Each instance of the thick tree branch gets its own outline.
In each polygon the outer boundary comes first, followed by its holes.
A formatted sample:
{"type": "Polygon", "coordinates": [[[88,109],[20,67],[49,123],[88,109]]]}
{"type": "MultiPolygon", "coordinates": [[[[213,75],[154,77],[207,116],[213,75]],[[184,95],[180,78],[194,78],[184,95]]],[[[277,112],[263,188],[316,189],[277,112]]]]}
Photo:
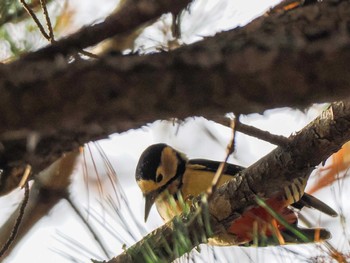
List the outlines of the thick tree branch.
{"type": "MultiPolygon", "coordinates": [[[[297,134],[290,137],[290,143],[286,148],[279,147],[240,173],[237,177],[221,187],[215,192],[209,202],[209,217],[213,234],[224,233],[231,222],[239,217],[246,208],[255,205],[255,196],[267,198],[273,195],[291,182],[296,177],[306,177],[320,163],[324,161],[332,154],[340,149],[342,145],[350,139],[350,102],[340,102],[333,104],[316,119],[297,134]]],[[[153,251],[156,256],[169,262],[190,251],[200,243],[205,243],[206,238],[212,234],[205,227],[206,212],[201,212],[194,217],[195,212],[182,218],[183,224],[177,223],[175,219],[156,230],[117,257],[109,262],[145,262],[149,251],[153,251]],[[175,237],[179,231],[187,235],[188,241],[186,249],[182,254],[174,253],[176,244],[175,237]]]]}
{"type": "Polygon", "coordinates": [[[174,117],[183,118],[188,116],[199,115],[208,117],[233,111],[237,114],[241,113],[260,112],[266,109],[282,106],[304,107],[314,102],[323,102],[348,97],[350,78],[347,65],[350,60],[350,41],[349,32],[350,2],[346,0],[328,1],[282,13],[277,13],[259,18],[243,28],[238,28],[172,52],[142,56],[111,56],[95,61],[79,61],[69,64],[62,58],[34,60],[22,59],[11,64],[0,66],[0,140],[3,142],[1,164],[15,166],[23,161],[31,163],[34,171],[39,171],[62,154],[90,140],[94,140],[113,132],[118,132],[137,127],[153,120],[174,117]],[[32,131],[38,134],[38,142],[32,151],[27,151],[26,144],[32,131]],[[18,139],[10,136],[17,130],[23,131],[24,136],[18,139]]]}
{"type": "Polygon", "coordinates": [[[266,109],[281,106],[306,106],[313,102],[325,102],[348,96],[349,78],[346,65],[350,57],[349,49],[350,39],[347,25],[349,21],[350,5],[349,1],[340,1],[336,5],[332,2],[325,1],[319,4],[293,10],[287,13],[261,17],[245,27],[226,32],[193,45],[179,49],[174,52],[142,56],[107,57],[98,61],[79,61],[68,65],[58,59],[54,61],[18,61],[13,64],[0,66],[0,90],[2,94],[1,109],[4,114],[0,117],[0,131],[26,128],[36,130],[57,129],[57,123],[64,128],[72,129],[88,125],[98,125],[119,131],[155,119],[171,117],[185,117],[191,115],[209,115],[232,111],[239,113],[261,112],[266,109]]]}

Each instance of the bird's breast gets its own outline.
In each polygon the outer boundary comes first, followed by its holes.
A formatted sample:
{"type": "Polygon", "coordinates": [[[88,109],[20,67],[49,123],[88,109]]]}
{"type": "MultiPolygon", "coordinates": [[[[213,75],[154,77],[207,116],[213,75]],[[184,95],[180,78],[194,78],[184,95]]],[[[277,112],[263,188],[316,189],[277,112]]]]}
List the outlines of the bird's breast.
{"type": "MultiPolygon", "coordinates": [[[[156,206],[159,214],[160,214],[164,221],[170,221],[173,217],[182,213],[185,206],[191,205],[193,198],[199,195],[207,190],[210,186],[215,175],[215,173],[210,171],[201,170],[193,168],[187,168],[185,172],[182,177],[182,184],[175,183],[171,184],[167,189],[168,191],[163,193],[157,198],[156,202],[156,206]],[[181,199],[176,195],[181,194],[181,199]]],[[[221,185],[234,177],[228,175],[223,175],[218,185],[221,185]]]]}

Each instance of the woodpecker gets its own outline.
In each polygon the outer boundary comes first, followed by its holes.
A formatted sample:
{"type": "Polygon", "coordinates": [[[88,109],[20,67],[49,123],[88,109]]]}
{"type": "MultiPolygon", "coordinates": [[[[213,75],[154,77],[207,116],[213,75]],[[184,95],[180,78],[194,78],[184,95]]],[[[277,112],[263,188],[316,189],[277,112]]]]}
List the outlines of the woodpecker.
{"type": "MultiPolygon", "coordinates": [[[[202,159],[195,159],[189,160],[186,155],[165,144],[161,143],[149,146],[142,154],[137,165],[135,175],[137,183],[145,198],[145,221],[147,220],[151,207],[155,204],[160,215],[165,222],[182,213],[184,205],[179,204],[179,195],[186,202],[206,191],[211,184],[220,162],[202,159]]],[[[246,209],[239,218],[235,219],[227,229],[227,235],[211,238],[209,243],[213,245],[252,244],[258,240],[258,244],[262,240],[268,245],[272,245],[284,243],[303,243],[299,236],[287,229],[281,224],[264,208],[257,205],[246,209]],[[275,237],[276,231],[283,237],[276,241],[275,237]]],[[[330,233],[326,230],[321,228],[313,229],[305,229],[297,227],[297,215],[292,207],[300,209],[305,206],[315,208],[324,213],[331,216],[337,216],[336,212],[326,204],[314,197],[304,192],[308,178],[296,178],[290,185],[285,187],[277,194],[266,200],[266,204],[285,220],[312,242],[330,238],[330,233]]],[[[228,181],[245,168],[232,164],[228,164],[219,182],[219,186],[228,181]]]]}

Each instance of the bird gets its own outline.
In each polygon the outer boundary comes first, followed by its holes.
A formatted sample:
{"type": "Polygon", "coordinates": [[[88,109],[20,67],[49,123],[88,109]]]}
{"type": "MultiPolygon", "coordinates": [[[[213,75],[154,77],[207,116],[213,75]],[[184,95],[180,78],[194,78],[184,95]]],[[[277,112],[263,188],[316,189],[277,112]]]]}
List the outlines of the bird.
{"type": "MultiPolygon", "coordinates": [[[[145,198],[145,222],[147,220],[151,207],[155,204],[160,215],[165,222],[182,213],[184,208],[180,201],[190,202],[195,197],[206,191],[211,184],[220,162],[203,159],[188,159],[185,154],[164,143],[158,143],[150,146],[144,150],[139,159],[135,173],[136,181],[145,198]]],[[[265,208],[257,205],[246,209],[239,218],[235,219],[227,230],[227,234],[213,237],[209,240],[209,244],[221,246],[237,245],[253,245],[264,246],[306,242],[299,235],[280,224],[274,218],[265,208]],[[277,240],[274,235],[276,226],[282,237],[277,240]],[[272,222],[275,227],[271,227],[272,222]]],[[[275,195],[266,200],[266,204],[270,207],[286,221],[311,241],[325,240],[330,238],[330,233],[325,229],[321,228],[311,229],[298,227],[295,209],[299,210],[305,206],[314,208],[332,217],[338,216],[336,211],[315,197],[304,192],[307,178],[296,178],[290,185],[285,187],[275,195]]],[[[245,168],[241,166],[227,163],[226,168],[218,184],[219,186],[230,180],[245,168]]]]}

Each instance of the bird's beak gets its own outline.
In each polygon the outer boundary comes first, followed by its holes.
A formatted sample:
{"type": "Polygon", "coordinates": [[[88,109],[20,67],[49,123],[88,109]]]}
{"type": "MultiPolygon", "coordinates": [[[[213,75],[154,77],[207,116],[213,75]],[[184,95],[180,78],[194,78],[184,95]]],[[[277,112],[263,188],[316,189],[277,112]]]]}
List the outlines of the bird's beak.
{"type": "Polygon", "coordinates": [[[154,192],[151,192],[145,195],[145,222],[146,222],[149,215],[151,209],[155,201],[156,197],[158,193],[156,191],[152,191],[154,192]]]}

